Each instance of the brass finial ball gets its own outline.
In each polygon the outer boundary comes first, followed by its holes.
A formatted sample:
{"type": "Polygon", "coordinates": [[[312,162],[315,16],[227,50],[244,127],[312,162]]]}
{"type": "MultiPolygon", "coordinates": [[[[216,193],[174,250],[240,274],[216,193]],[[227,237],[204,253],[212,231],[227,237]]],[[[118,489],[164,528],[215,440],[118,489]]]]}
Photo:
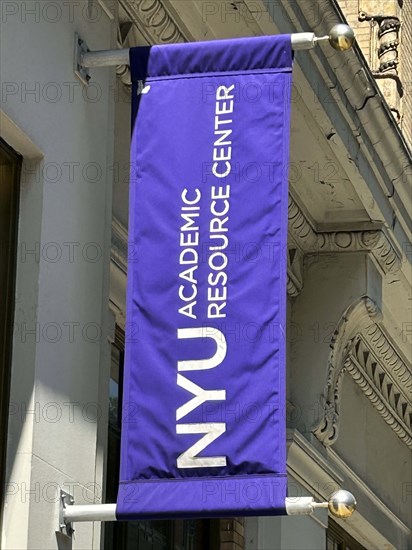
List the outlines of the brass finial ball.
{"type": "Polygon", "coordinates": [[[355,497],[349,492],[345,490],[340,490],[332,494],[328,502],[328,508],[332,515],[339,518],[347,518],[351,516],[355,510],[357,505],[355,497]]]}
{"type": "Polygon", "coordinates": [[[355,40],[355,35],[353,29],[349,26],[345,24],[341,23],[336,25],[331,29],[329,37],[329,42],[334,49],[340,51],[346,51],[352,48],[355,40]]]}

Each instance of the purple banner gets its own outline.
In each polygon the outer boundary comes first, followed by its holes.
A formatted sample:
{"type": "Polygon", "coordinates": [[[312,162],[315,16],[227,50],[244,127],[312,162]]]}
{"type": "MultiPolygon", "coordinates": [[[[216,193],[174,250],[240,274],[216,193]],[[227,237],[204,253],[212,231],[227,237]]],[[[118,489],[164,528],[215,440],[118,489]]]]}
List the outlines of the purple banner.
{"type": "Polygon", "coordinates": [[[286,491],[285,378],[285,324],[289,130],[292,57],[290,36],[274,36],[132,49],[130,54],[133,86],[133,125],[131,160],[127,310],[127,333],[124,380],[120,485],[117,504],[117,519],[206,517],[284,514],[286,491]]]}

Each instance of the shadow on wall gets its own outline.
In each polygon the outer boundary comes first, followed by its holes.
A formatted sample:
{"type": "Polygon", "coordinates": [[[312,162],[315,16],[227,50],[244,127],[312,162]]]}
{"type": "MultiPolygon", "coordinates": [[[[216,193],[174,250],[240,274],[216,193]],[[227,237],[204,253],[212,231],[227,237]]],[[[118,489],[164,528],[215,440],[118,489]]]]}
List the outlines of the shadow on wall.
{"type": "Polygon", "coordinates": [[[58,532],[56,532],[56,536],[57,546],[58,550],[72,550],[72,538],[67,536],[62,533],[58,532]]]}

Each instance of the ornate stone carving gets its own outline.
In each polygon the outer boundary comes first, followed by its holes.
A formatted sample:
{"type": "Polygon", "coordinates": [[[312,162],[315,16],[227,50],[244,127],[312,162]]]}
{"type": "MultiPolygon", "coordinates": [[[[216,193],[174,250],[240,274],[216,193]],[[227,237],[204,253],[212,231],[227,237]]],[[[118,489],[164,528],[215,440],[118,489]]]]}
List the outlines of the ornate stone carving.
{"type": "MultiPolygon", "coordinates": [[[[378,43],[374,43],[374,50],[376,47],[376,53],[378,61],[378,70],[373,71],[374,77],[380,80],[387,79],[381,86],[382,91],[392,111],[399,114],[400,98],[402,98],[404,93],[402,82],[399,76],[398,65],[399,67],[399,51],[401,22],[398,16],[400,13],[392,1],[391,7],[389,2],[384,13],[369,14],[362,11],[359,12],[359,22],[368,21],[371,25],[371,31],[377,24],[377,39],[378,43]]],[[[375,32],[371,32],[371,36],[375,36],[375,32]]]]}
{"type": "Polygon", "coordinates": [[[288,264],[287,269],[288,271],[287,288],[288,295],[291,297],[295,297],[301,292],[303,285],[303,276],[302,272],[303,264],[303,257],[301,252],[297,249],[288,249],[288,264]]]}
{"type": "Polygon", "coordinates": [[[298,205],[290,195],[289,196],[288,211],[289,233],[292,238],[303,250],[312,249],[316,247],[317,239],[317,235],[298,205]]]}
{"type": "Polygon", "coordinates": [[[324,395],[324,411],[322,420],[319,424],[313,431],[317,438],[326,446],[332,445],[336,440],[338,436],[338,426],[340,402],[340,390],[342,378],[345,370],[348,366],[349,353],[354,343],[357,336],[362,329],[369,326],[373,323],[373,319],[380,318],[380,312],[375,303],[367,297],[363,297],[348,308],[342,317],[332,337],[331,344],[331,350],[328,362],[327,380],[324,395]]]}
{"type": "Polygon", "coordinates": [[[379,325],[381,321],[381,314],[375,303],[370,298],[365,297],[348,308],[341,320],[332,339],[328,364],[327,381],[324,393],[324,403],[323,418],[313,431],[317,438],[326,446],[332,445],[338,438],[340,406],[340,391],[344,373],[348,372],[383,418],[403,442],[412,448],[412,405],[410,399],[412,387],[412,369],[395,349],[394,345],[379,325]]]}
{"type": "Polygon", "coordinates": [[[372,253],[376,261],[382,270],[384,274],[390,273],[395,274],[400,270],[401,262],[397,253],[388,238],[382,230],[368,230],[366,231],[340,232],[335,232],[319,233],[317,243],[319,252],[348,251],[352,252],[359,251],[364,251],[372,253]]]}
{"type": "Polygon", "coordinates": [[[412,383],[411,370],[407,365],[407,360],[401,357],[401,355],[395,350],[394,346],[390,341],[388,337],[378,325],[374,324],[362,333],[362,335],[369,349],[373,350],[373,353],[377,360],[382,364],[387,372],[391,374],[396,384],[403,388],[406,393],[412,396],[412,383]]]}
{"type": "MultiPolygon", "coordinates": [[[[129,34],[133,24],[131,22],[125,23],[120,23],[117,30],[117,45],[119,49],[126,47],[127,38],[129,34]]],[[[131,87],[131,76],[130,69],[128,65],[120,65],[116,67],[116,73],[122,83],[127,87],[131,87]]]]}
{"type": "Polygon", "coordinates": [[[401,269],[401,262],[400,255],[383,230],[370,230],[346,232],[342,231],[317,233],[312,227],[304,214],[298,205],[290,195],[289,197],[288,215],[289,223],[289,234],[290,240],[296,244],[304,253],[358,252],[362,251],[371,253],[384,274],[395,274],[401,269]]]}
{"type": "Polygon", "coordinates": [[[130,18],[130,20],[145,36],[149,43],[157,44],[183,42],[187,40],[163,4],[158,0],[120,0],[121,5],[130,18]]]}
{"type": "MultiPolygon", "coordinates": [[[[386,422],[395,432],[405,444],[412,448],[412,431],[411,427],[412,413],[412,406],[408,399],[411,395],[412,376],[405,364],[403,365],[405,372],[404,376],[405,384],[399,385],[395,379],[391,370],[386,370],[376,359],[374,354],[364,340],[361,335],[350,355],[347,370],[386,422]]],[[[397,355],[395,350],[391,347],[391,353],[397,355]]],[[[388,340],[384,347],[390,347],[388,340]]]]}
{"type": "MultiPolygon", "coordinates": [[[[121,6],[126,15],[127,21],[123,21],[119,27],[118,38],[118,47],[121,48],[127,47],[126,42],[127,35],[123,35],[121,27],[127,24],[130,25],[130,30],[137,32],[144,36],[149,44],[173,43],[187,41],[185,37],[164,6],[159,0],[118,0],[121,6]]],[[[129,87],[131,83],[130,69],[127,65],[116,67],[116,73],[123,84],[129,87]]]]}
{"type": "MultiPolygon", "coordinates": [[[[290,241],[288,255],[288,272],[287,289],[289,297],[297,297],[303,288],[303,252],[310,253],[325,253],[344,251],[368,251],[372,253],[384,272],[394,274],[400,269],[400,259],[385,234],[381,231],[338,232],[316,233],[295,201],[289,195],[289,233],[290,241]],[[293,243],[298,243],[294,247],[293,243]]],[[[113,231],[114,239],[118,233],[118,226],[115,221],[113,231]]],[[[125,73],[125,78],[128,78],[128,73],[125,73]]]]}

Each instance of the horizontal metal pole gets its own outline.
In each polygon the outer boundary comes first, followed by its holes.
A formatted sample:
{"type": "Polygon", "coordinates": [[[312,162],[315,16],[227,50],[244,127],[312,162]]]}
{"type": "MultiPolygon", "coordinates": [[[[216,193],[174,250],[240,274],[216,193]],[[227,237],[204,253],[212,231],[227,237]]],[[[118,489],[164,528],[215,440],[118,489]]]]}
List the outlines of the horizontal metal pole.
{"type": "MultiPolygon", "coordinates": [[[[81,53],[80,66],[83,68],[90,68],[123,65],[129,65],[129,49],[120,49],[118,50],[105,50],[81,53]]],[[[328,36],[317,38],[314,33],[297,33],[291,35],[292,50],[305,50],[314,48],[317,42],[328,39],[328,36]]]]}
{"type": "Polygon", "coordinates": [[[129,65],[129,49],[119,49],[117,50],[105,50],[90,52],[86,52],[81,55],[80,63],[81,67],[86,68],[102,67],[122,65],[129,65]]]}
{"type": "Polygon", "coordinates": [[[66,505],[63,510],[63,518],[66,523],[77,522],[98,521],[102,522],[109,521],[117,521],[116,514],[116,504],[95,504],[91,505],[66,505]]]}
{"type": "MultiPolygon", "coordinates": [[[[63,518],[65,523],[96,521],[100,522],[113,521],[117,521],[116,514],[116,504],[97,504],[95,505],[66,505],[63,510],[63,518]]],[[[316,503],[312,497],[302,497],[298,498],[285,498],[285,507],[288,515],[309,515],[313,513],[315,508],[322,507],[327,507],[328,503],[316,503]]]]}

